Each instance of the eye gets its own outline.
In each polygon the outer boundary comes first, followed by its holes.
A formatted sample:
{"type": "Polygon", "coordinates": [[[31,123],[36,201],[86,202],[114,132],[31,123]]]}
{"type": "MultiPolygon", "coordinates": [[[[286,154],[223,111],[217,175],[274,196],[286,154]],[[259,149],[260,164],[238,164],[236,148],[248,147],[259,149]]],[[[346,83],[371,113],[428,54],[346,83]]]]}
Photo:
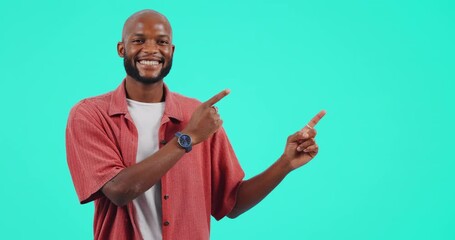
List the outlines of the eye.
{"type": "Polygon", "coordinates": [[[142,39],[134,39],[133,38],[132,43],[136,44],[140,44],[144,43],[144,40],[142,39]]]}
{"type": "Polygon", "coordinates": [[[159,40],[156,42],[160,45],[169,45],[169,41],[167,40],[159,40]]]}

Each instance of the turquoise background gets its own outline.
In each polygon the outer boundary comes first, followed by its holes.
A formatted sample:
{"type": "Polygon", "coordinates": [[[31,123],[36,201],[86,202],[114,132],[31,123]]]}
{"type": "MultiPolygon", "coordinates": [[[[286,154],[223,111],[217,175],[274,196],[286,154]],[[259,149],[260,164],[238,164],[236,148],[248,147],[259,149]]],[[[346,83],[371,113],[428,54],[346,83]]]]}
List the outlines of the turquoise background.
{"type": "Polygon", "coordinates": [[[0,145],[2,154],[0,180],[1,196],[0,239],[92,239],[93,204],[79,205],[66,163],[64,135],[69,109],[81,99],[110,91],[118,85],[124,76],[122,61],[117,55],[116,48],[124,20],[135,11],[151,7],[165,14],[173,26],[176,49],[173,70],[165,80],[172,90],[204,100],[226,87],[233,92],[218,105],[231,141],[248,178],[260,173],[280,156],[287,136],[303,127],[320,109],[327,109],[327,114],[317,127],[320,152],[316,159],[288,176],[277,189],[256,207],[238,218],[212,222],[212,239],[449,239],[455,239],[455,156],[454,151],[455,93],[455,2],[450,0],[370,0],[332,1],[265,0],[197,1],[42,1],[18,0],[0,2],[1,83],[1,110],[0,145]]]}

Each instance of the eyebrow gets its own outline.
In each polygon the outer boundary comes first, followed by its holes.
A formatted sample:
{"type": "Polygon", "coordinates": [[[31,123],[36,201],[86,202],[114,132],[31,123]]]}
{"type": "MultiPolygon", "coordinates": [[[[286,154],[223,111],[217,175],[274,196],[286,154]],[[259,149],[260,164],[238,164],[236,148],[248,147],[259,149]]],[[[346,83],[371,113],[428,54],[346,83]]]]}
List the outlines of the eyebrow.
{"type": "MultiPolygon", "coordinates": [[[[140,33],[135,33],[134,32],[133,37],[144,37],[147,35],[140,33]]],[[[158,35],[158,37],[169,37],[171,36],[164,34],[160,34],[162,35],[158,35]]]]}

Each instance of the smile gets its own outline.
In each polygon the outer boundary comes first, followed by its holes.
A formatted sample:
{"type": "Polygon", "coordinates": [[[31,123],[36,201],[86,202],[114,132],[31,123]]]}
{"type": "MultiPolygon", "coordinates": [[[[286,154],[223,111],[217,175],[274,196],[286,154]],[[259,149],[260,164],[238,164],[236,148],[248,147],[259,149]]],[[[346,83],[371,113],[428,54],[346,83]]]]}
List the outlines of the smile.
{"type": "Polygon", "coordinates": [[[155,65],[159,65],[160,63],[159,61],[149,60],[140,60],[139,63],[143,65],[153,66],[155,65]]]}

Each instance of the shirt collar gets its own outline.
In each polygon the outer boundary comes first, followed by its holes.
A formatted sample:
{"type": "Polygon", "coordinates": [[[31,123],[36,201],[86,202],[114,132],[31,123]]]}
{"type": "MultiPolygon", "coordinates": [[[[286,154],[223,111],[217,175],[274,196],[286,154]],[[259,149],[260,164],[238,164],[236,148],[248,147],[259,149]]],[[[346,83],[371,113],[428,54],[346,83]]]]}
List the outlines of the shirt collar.
{"type": "MultiPolygon", "coordinates": [[[[109,108],[109,115],[111,116],[119,114],[128,114],[128,108],[126,99],[125,80],[123,80],[121,84],[112,92],[109,108]]],[[[183,121],[183,116],[182,112],[181,107],[176,98],[175,94],[170,91],[169,90],[166,84],[164,84],[165,108],[164,113],[164,117],[167,117],[175,119],[179,121],[183,121]]]]}

